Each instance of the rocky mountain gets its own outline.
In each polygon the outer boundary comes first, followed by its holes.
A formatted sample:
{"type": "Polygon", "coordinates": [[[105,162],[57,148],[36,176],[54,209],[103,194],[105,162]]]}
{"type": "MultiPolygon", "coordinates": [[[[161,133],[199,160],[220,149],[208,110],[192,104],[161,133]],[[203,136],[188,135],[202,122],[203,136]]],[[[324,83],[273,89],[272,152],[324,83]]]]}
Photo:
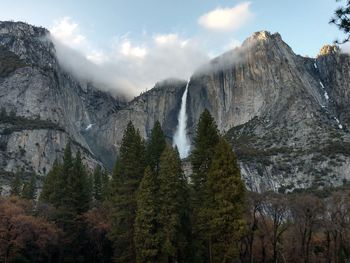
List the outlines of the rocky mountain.
{"type": "MultiPolygon", "coordinates": [[[[188,85],[187,111],[189,136],[193,137],[195,126],[202,111],[207,108],[217,121],[219,130],[231,141],[240,161],[243,176],[249,189],[260,191],[272,190],[284,192],[299,188],[337,186],[346,183],[350,178],[350,119],[349,102],[350,58],[334,46],[324,46],[316,59],[297,56],[280,36],[263,31],[255,33],[243,43],[242,47],[232,50],[213,60],[193,74],[188,85]]],[[[148,136],[155,121],[160,121],[170,142],[177,125],[177,116],[180,108],[181,98],[188,82],[180,80],[169,80],[157,83],[154,88],[128,102],[124,99],[100,90],[94,84],[79,80],[62,68],[57,59],[54,45],[50,40],[48,31],[24,23],[0,22],[0,106],[6,109],[6,117],[0,116],[0,180],[7,181],[18,167],[44,175],[57,157],[61,158],[63,148],[68,141],[72,142],[74,151],[82,150],[86,162],[91,168],[99,162],[111,169],[118,152],[123,131],[128,121],[132,121],[144,137],[148,136]]]]}
{"type": "Polygon", "coordinates": [[[349,66],[350,59],[348,55],[341,54],[335,46],[324,46],[316,59],[307,58],[296,55],[287,44],[283,42],[280,35],[266,32],[258,32],[246,40],[240,49],[232,51],[212,61],[208,71],[195,74],[190,81],[188,110],[190,117],[189,124],[192,130],[202,110],[207,107],[216,119],[220,130],[225,133],[234,146],[240,160],[242,173],[248,187],[256,191],[272,190],[285,192],[300,188],[318,187],[343,184],[350,178],[349,167],[350,142],[349,131],[349,66]]]}
{"type": "Polygon", "coordinates": [[[49,32],[45,29],[32,26],[25,23],[0,22],[0,106],[3,112],[0,122],[0,167],[1,179],[7,184],[12,174],[20,168],[29,174],[34,171],[40,175],[45,175],[52,165],[56,158],[61,159],[66,142],[71,142],[74,153],[79,149],[83,154],[86,163],[92,168],[100,162],[110,169],[113,165],[124,128],[129,120],[132,120],[145,137],[151,127],[156,119],[162,120],[169,139],[176,126],[176,110],[179,105],[181,96],[186,83],[178,80],[170,80],[159,83],[151,91],[136,98],[128,103],[122,98],[117,98],[106,92],[101,91],[88,82],[79,80],[63,69],[57,60],[55,47],[49,37],[49,32]]]}

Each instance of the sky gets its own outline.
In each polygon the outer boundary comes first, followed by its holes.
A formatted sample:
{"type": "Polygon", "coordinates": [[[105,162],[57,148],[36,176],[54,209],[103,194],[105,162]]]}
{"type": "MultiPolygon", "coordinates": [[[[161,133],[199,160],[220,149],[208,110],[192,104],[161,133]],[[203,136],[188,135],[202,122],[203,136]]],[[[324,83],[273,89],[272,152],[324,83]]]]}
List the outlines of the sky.
{"type": "Polygon", "coordinates": [[[193,71],[211,58],[239,45],[254,32],[262,30],[280,33],[284,41],[291,46],[295,53],[312,57],[316,56],[322,46],[344,36],[334,26],[328,23],[334,11],[341,3],[334,0],[252,0],[248,1],[222,0],[217,1],[203,0],[62,0],[0,0],[0,20],[24,21],[34,25],[46,27],[51,31],[54,39],[61,47],[59,51],[62,63],[80,76],[101,75],[95,77],[97,82],[105,82],[106,86],[122,87],[130,93],[136,95],[140,92],[152,87],[156,81],[170,77],[188,79],[193,71]],[[72,52],[77,54],[72,56],[72,52]]]}

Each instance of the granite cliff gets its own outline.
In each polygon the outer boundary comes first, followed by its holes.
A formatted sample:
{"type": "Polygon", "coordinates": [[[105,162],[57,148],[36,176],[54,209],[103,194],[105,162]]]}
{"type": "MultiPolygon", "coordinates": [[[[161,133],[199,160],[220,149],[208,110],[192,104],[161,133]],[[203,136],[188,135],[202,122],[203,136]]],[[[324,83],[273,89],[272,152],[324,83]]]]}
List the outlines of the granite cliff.
{"type": "MultiPolygon", "coordinates": [[[[324,46],[317,58],[307,58],[295,54],[279,35],[262,31],[254,34],[243,43],[241,47],[230,51],[214,59],[194,73],[189,82],[187,108],[189,134],[192,138],[200,114],[206,107],[216,119],[220,131],[231,141],[240,161],[243,176],[249,189],[260,191],[272,190],[284,192],[302,188],[343,185],[350,179],[350,111],[349,106],[350,94],[350,57],[334,46],[324,46]]],[[[6,109],[6,114],[12,116],[12,121],[2,118],[0,122],[0,167],[2,181],[8,181],[12,172],[19,168],[45,175],[55,159],[61,157],[65,143],[71,141],[75,151],[80,150],[84,153],[85,162],[91,167],[101,162],[110,169],[117,155],[123,131],[128,121],[132,121],[144,137],[148,136],[155,121],[160,120],[169,142],[172,138],[177,124],[177,117],[186,82],[182,80],[168,80],[157,83],[154,88],[129,101],[98,89],[95,84],[79,80],[61,67],[57,59],[54,45],[49,39],[47,30],[22,23],[0,22],[0,105],[6,109]]]]}

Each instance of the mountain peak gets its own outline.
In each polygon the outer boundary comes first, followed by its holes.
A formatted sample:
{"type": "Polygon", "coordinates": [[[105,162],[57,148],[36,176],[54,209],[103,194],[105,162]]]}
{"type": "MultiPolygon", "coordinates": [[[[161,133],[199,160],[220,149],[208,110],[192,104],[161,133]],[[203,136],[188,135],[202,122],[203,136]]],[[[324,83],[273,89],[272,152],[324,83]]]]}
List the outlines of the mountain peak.
{"type": "Polygon", "coordinates": [[[280,34],[278,33],[271,33],[268,31],[259,31],[254,33],[243,42],[242,47],[251,47],[255,46],[264,47],[270,46],[270,44],[276,44],[280,45],[281,44],[285,44],[280,34]]]}
{"type": "Polygon", "coordinates": [[[246,41],[261,41],[278,40],[282,40],[281,35],[278,33],[277,32],[272,34],[268,31],[262,30],[264,31],[258,31],[252,34],[246,41]]]}

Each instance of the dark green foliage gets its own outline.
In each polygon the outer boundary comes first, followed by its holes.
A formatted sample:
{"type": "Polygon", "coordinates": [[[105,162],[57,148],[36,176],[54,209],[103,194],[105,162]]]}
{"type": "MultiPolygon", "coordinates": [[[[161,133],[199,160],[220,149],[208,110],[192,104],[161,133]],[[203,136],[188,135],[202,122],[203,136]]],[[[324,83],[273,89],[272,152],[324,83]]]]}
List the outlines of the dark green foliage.
{"type": "Polygon", "coordinates": [[[206,174],[209,169],[213,155],[214,149],[218,141],[219,136],[216,124],[213,118],[210,114],[208,110],[204,110],[200,117],[197,127],[196,131],[196,135],[194,139],[194,145],[193,150],[191,156],[191,161],[192,165],[193,173],[192,177],[191,177],[195,191],[200,192],[203,185],[206,179],[206,174]]]}
{"type": "Polygon", "coordinates": [[[60,204],[64,194],[64,188],[61,187],[65,184],[64,183],[60,181],[63,180],[62,171],[62,165],[56,160],[53,165],[51,169],[46,176],[44,180],[43,186],[39,199],[41,202],[45,202],[51,204],[57,208],[60,204]]]}
{"type": "Polygon", "coordinates": [[[139,131],[134,128],[133,124],[129,122],[123,136],[120,151],[120,155],[113,174],[112,191],[112,200],[114,208],[112,214],[112,228],[110,233],[110,237],[115,247],[114,260],[117,262],[134,262],[136,258],[134,242],[134,224],[136,213],[136,192],[144,173],[145,165],[145,145],[143,140],[140,135],[139,131]]]}
{"type": "Polygon", "coordinates": [[[212,258],[211,262],[231,262],[238,258],[239,241],[244,233],[244,222],[243,218],[244,208],[244,200],[245,188],[240,175],[240,170],[234,153],[230,144],[221,138],[216,147],[212,163],[208,174],[207,187],[206,186],[207,195],[205,207],[203,213],[207,223],[207,241],[209,245],[209,253],[212,258]]]}
{"type": "MultiPolygon", "coordinates": [[[[346,37],[344,40],[340,41],[335,41],[338,43],[344,43],[349,41],[350,37],[350,1],[348,0],[344,1],[346,2],[345,6],[337,8],[334,13],[334,17],[330,20],[330,23],[335,24],[338,28],[338,29],[344,33],[345,33],[346,37]]],[[[340,0],[336,0],[338,1],[340,0]]]]}
{"type": "Polygon", "coordinates": [[[101,166],[98,165],[95,169],[93,175],[93,181],[94,179],[93,186],[93,196],[96,201],[101,201],[102,199],[102,175],[101,166]]]}
{"type": "Polygon", "coordinates": [[[68,183],[71,187],[70,192],[66,193],[72,197],[68,205],[71,205],[74,211],[79,215],[85,212],[89,209],[91,198],[92,183],[88,175],[82,162],[80,151],[78,151],[75,158],[72,169],[72,173],[69,178],[68,183]]]}
{"type": "Polygon", "coordinates": [[[68,245],[62,253],[64,253],[64,261],[71,262],[83,262],[85,261],[82,250],[87,246],[84,231],[84,227],[82,223],[82,216],[90,207],[90,203],[92,195],[92,177],[87,173],[81,157],[80,151],[77,152],[75,158],[73,158],[70,143],[68,143],[64,151],[63,162],[61,164],[56,161],[46,177],[44,183],[42,192],[40,197],[40,201],[49,203],[56,208],[54,218],[57,224],[65,233],[65,239],[68,245]],[[82,257],[75,257],[76,254],[82,257]]]}
{"type": "Polygon", "coordinates": [[[107,171],[103,171],[101,177],[101,195],[102,201],[108,200],[110,196],[110,179],[108,174],[107,171]]]}
{"type": "Polygon", "coordinates": [[[19,58],[16,54],[2,46],[0,46],[0,77],[6,77],[14,71],[19,68],[25,67],[26,65],[24,61],[19,58]]]}
{"type": "Polygon", "coordinates": [[[64,129],[60,127],[59,126],[59,125],[48,120],[42,120],[38,118],[33,119],[19,116],[16,116],[15,110],[14,112],[13,110],[9,113],[11,114],[7,114],[3,107],[1,110],[0,119],[0,123],[4,123],[12,125],[10,127],[3,130],[2,134],[5,135],[10,134],[14,132],[23,130],[24,129],[30,130],[43,129],[50,129],[64,131],[64,129]]]}
{"type": "Polygon", "coordinates": [[[147,143],[146,151],[147,157],[147,165],[149,165],[152,169],[158,173],[159,169],[159,160],[162,153],[165,148],[166,144],[166,142],[165,137],[160,124],[159,121],[156,121],[152,130],[151,133],[150,137],[147,143]]]}
{"type": "Polygon", "coordinates": [[[158,182],[155,174],[149,166],[145,169],[145,173],[137,193],[137,210],[135,222],[135,231],[134,238],[136,253],[136,261],[140,263],[145,263],[158,262],[159,252],[160,254],[161,238],[160,240],[161,229],[159,229],[158,216],[159,207],[158,200],[158,182]]]}
{"type": "Polygon", "coordinates": [[[13,195],[20,196],[22,189],[21,173],[19,172],[17,172],[14,177],[11,183],[10,194],[11,195],[13,195]]]}
{"type": "Polygon", "coordinates": [[[24,183],[23,188],[21,195],[22,198],[30,200],[35,200],[36,198],[36,174],[32,174],[30,179],[28,182],[24,183]]]}
{"type": "Polygon", "coordinates": [[[188,243],[188,233],[185,232],[186,228],[182,223],[187,222],[188,201],[186,198],[188,190],[187,187],[187,183],[181,168],[181,161],[178,152],[170,146],[166,146],[166,147],[160,158],[159,185],[159,212],[158,216],[159,224],[159,230],[161,234],[161,241],[160,262],[183,262],[190,259],[185,258],[188,243]]]}
{"type": "Polygon", "coordinates": [[[205,185],[207,180],[207,176],[213,157],[215,147],[219,140],[219,136],[216,124],[208,110],[204,110],[200,117],[196,131],[196,135],[194,139],[194,147],[191,156],[191,160],[193,172],[191,179],[193,191],[192,196],[192,205],[193,213],[192,211],[193,234],[195,239],[196,255],[196,261],[201,262],[206,258],[207,249],[204,243],[204,236],[206,232],[205,219],[202,214],[203,206],[205,202],[205,185]]]}

